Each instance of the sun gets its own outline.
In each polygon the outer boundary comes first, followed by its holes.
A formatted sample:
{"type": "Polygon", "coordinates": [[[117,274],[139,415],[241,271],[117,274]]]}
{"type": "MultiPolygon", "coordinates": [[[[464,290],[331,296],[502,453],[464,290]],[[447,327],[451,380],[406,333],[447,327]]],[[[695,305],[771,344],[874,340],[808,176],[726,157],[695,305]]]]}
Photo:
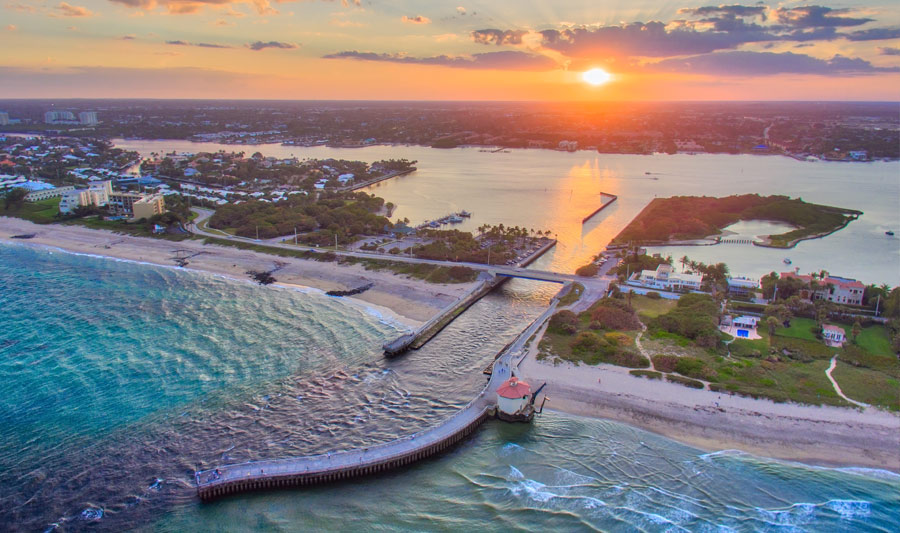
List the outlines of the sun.
{"type": "Polygon", "coordinates": [[[611,80],[611,74],[600,68],[593,68],[582,73],[582,79],[587,83],[594,86],[603,85],[611,80]]]}

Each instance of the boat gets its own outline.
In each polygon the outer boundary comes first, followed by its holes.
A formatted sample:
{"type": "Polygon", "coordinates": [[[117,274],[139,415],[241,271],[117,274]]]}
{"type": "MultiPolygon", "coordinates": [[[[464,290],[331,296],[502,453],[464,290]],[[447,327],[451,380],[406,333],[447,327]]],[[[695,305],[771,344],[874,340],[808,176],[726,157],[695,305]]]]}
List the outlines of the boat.
{"type": "Polygon", "coordinates": [[[788,258],[784,258],[783,261],[786,264],[790,264],[793,262],[788,258]]]}
{"type": "Polygon", "coordinates": [[[463,218],[459,216],[453,215],[447,218],[447,222],[454,224],[463,222],[463,218]]]}
{"type": "Polygon", "coordinates": [[[473,215],[472,214],[464,210],[458,213],[458,216],[465,218],[469,218],[473,215]]]}
{"type": "Polygon", "coordinates": [[[893,236],[896,234],[891,230],[889,230],[885,232],[885,235],[889,236],[893,236]]]}

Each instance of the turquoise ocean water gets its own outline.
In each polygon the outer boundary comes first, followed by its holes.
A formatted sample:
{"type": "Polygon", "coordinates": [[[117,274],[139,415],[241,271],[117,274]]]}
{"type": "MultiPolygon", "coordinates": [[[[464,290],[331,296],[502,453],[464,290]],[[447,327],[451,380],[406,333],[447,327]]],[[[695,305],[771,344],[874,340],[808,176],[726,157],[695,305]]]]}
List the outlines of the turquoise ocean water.
{"type": "Polygon", "coordinates": [[[252,494],[201,506],[191,486],[192,470],[217,464],[363,446],[425,428],[467,402],[484,385],[481,370],[498,350],[542,310],[549,292],[536,283],[515,282],[480,302],[423,349],[399,359],[385,361],[378,347],[399,330],[372,310],[318,293],[260,286],[205,274],[79,255],[25,245],[0,245],[0,504],[4,513],[0,531],[118,531],[501,530],[892,531],[900,518],[900,476],[881,471],[819,468],[781,463],[734,452],[707,453],[622,424],[546,412],[532,426],[488,422],[473,438],[442,457],[383,476],[315,489],[252,494]]]}

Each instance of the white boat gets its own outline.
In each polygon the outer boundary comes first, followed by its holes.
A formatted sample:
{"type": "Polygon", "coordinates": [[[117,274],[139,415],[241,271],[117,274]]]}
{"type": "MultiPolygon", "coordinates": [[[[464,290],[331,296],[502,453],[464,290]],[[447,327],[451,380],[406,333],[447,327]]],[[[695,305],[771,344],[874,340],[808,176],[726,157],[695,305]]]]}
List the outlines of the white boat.
{"type": "Polygon", "coordinates": [[[793,262],[788,258],[784,258],[783,261],[786,264],[790,264],[793,262]]]}

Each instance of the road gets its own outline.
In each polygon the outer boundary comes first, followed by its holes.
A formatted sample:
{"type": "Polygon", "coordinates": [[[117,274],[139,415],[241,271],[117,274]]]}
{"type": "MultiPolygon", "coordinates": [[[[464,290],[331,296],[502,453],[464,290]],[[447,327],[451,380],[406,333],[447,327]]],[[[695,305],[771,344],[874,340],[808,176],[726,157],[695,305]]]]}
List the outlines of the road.
{"type": "Polygon", "coordinates": [[[462,266],[481,271],[487,271],[495,275],[561,283],[575,281],[586,285],[608,285],[609,279],[593,277],[591,278],[568,274],[536,270],[502,265],[486,265],[481,263],[461,262],[434,260],[398,255],[389,255],[360,251],[346,251],[289,244],[278,242],[270,242],[220,233],[215,230],[202,229],[200,225],[214,214],[213,210],[198,208],[191,208],[198,216],[187,228],[192,233],[218,239],[223,239],[268,247],[286,249],[296,251],[310,251],[318,253],[329,251],[339,256],[417,264],[425,264],[439,266],[462,266]]]}

